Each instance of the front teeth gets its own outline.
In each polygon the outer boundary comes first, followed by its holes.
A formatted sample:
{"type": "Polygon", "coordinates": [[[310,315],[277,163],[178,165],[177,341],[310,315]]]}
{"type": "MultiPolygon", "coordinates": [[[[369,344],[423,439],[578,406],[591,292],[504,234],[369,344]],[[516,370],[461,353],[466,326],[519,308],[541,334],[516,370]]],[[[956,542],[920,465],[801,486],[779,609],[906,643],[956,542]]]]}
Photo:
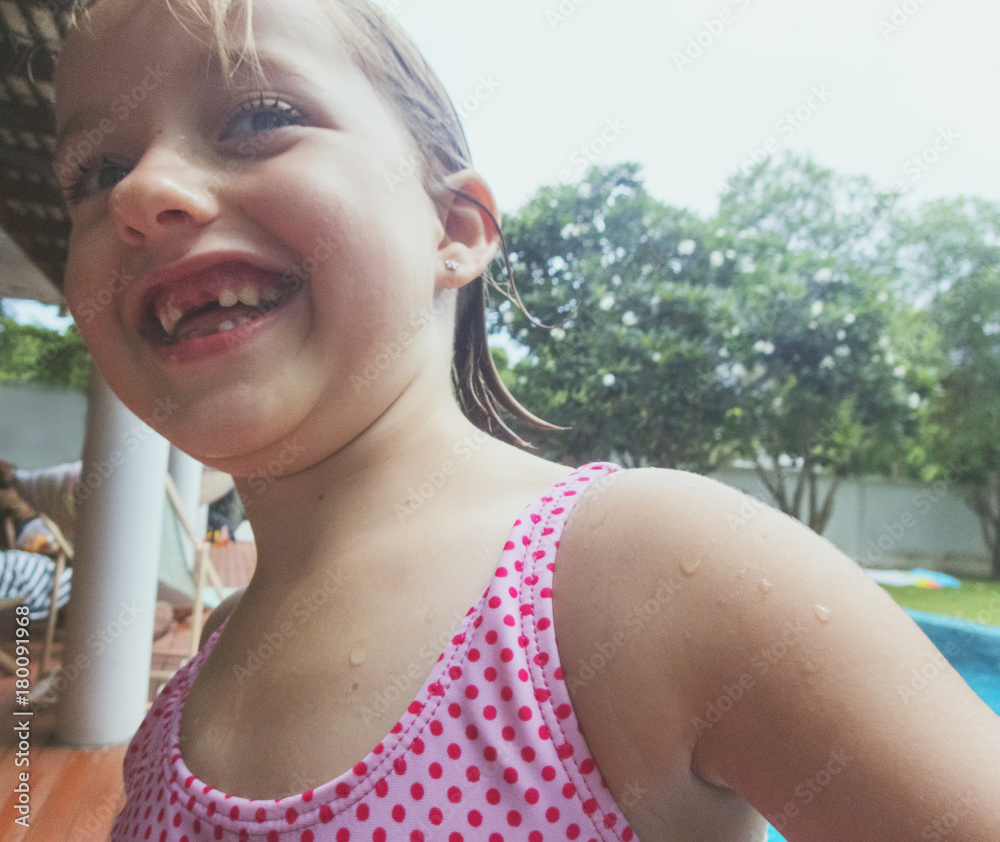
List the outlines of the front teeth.
{"type": "Polygon", "coordinates": [[[247,285],[239,293],[238,300],[244,304],[251,307],[257,307],[260,302],[260,294],[257,288],[251,285],[247,285]]]}
{"type": "MultiPolygon", "coordinates": [[[[262,300],[271,304],[276,304],[285,297],[283,291],[278,287],[269,288],[262,293],[258,287],[248,284],[238,291],[226,288],[219,291],[218,302],[222,308],[232,307],[239,303],[255,308],[261,305],[262,300]]],[[[157,316],[166,334],[172,337],[177,326],[185,312],[173,304],[165,304],[157,308],[157,316]]],[[[228,320],[219,324],[221,330],[228,330],[252,320],[241,316],[235,323],[228,320]]]]}
{"type": "Polygon", "coordinates": [[[172,335],[176,326],[184,314],[180,309],[173,305],[169,305],[166,309],[159,312],[158,316],[164,330],[168,335],[172,335]]]}

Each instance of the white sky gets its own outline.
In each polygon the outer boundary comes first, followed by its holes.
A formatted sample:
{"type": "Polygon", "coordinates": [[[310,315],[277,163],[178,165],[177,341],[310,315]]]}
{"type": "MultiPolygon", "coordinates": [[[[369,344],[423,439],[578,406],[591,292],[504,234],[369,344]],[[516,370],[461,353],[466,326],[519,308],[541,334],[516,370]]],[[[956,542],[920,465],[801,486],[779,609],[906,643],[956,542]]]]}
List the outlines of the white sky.
{"type": "Polygon", "coordinates": [[[899,179],[917,198],[968,193],[1000,201],[1000,96],[997,34],[1000,30],[1000,4],[986,0],[840,0],[821,4],[794,0],[524,0],[391,0],[399,20],[422,48],[458,105],[475,92],[480,75],[500,85],[464,121],[476,164],[491,183],[504,212],[514,211],[541,185],[575,169],[570,156],[596,138],[607,120],[620,119],[627,128],[599,159],[601,164],[630,159],[644,164],[649,190],[662,200],[707,214],[716,209],[719,180],[771,137],[782,146],[811,151],[822,164],[846,173],[867,173],[884,189],[899,179]],[[916,181],[903,168],[949,126],[959,137],[934,165],[916,181]],[[798,131],[777,122],[806,102],[813,85],[833,94],[798,131]],[[679,71],[674,57],[714,19],[723,29],[696,60],[679,71]],[[896,32],[883,36],[878,21],[890,21],[894,6],[915,10],[896,32]]]}
{"type": "Polygon", "coordinates": [[[462,112],[476,166],[491,184],[504,213],[517,210],[541,184],[582,173],[580,147],[600,150],[599,136],[610,120],[624,127],[596,160],[601,165],[631,159],[644,165],[648,189],[661,200],[707,215],[716,210],[719,181],[764,143],[811,152],[819,162],[845,174],[868,173],[882,189],[900,181],[913,201],[965,193],[1000,201],[1000,52],[996,47],[1000,23],[1000,4],[989,0],[840,0],[821,4],[788,0],[481,0],[377,0],[393,12],[418,43],[462,112]],[[924,173],[909,163],[950,130],[953,141],[938,141],[945,149],[924,173]],[[708,44],[694,61],[678,70],[676,58],[698,34],[708,44]],[[829,92],[828,100],[810,113],[809,94],[815,88],[829,92]],[[796,130],[783,117],[801,107],[809,119],[796,130]]]}

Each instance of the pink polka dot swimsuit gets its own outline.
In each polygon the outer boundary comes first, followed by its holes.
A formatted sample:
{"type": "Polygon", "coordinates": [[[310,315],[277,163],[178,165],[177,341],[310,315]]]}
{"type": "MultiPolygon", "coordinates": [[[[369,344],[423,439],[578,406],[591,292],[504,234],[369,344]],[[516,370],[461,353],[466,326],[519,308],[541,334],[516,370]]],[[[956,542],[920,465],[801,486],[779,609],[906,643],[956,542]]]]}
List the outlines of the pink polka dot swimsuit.
{"type": "Polygon", "coordinates": [[[292,842],[444,842],[534,842],[628,840],[636,838],[608,790],[582,736],[562,677],[552,618],[552,578],[560,534],[578,498],[599,479],[620,469],[611,463],[591,463],[581,467],[528,505],[514,524],[489,587],[462,620],[415,699],[389,734],[349,771],[311,791],[277,800],[250,800],[218,792],[191,774],[179,752],[179,728],[182,706],[193,681],[222,629],[216,631],[198,654],[175,675],[159,695],[129,747],[124,764],[127,801],[112,830],[112,840],[292,842]]]}

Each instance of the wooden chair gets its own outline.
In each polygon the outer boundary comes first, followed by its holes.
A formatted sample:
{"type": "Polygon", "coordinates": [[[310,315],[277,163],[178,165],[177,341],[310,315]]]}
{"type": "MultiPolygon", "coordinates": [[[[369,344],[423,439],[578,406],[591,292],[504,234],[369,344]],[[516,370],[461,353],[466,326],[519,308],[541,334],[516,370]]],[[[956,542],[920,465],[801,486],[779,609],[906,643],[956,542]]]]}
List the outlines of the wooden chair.
{"type": "Polygon", "coordinates": [[[50,608],[46,623],[45,638],[36,683],[29,697],[32,701],[37,702],[48,698],[48,692],[59,671],[51,667],[52,654],[59,611],[58,598],[60,584],[67,567],[71,565],[74,555],[73,548],[60,529],[47,515],[41,513],[40,517],[55,541],[55,548],[47,554],[55,563],[50,594],[50,608]]]}
{"type": "MultiPolygon", "coordinates": [[[[217,592],[219,602],[233,589],[224,588],[210,557],[210,544],[196,534],[186,515],[175,484],[169,474],[165,477],[165,489],[168,503],[172,510],[173,517],[166,520],[175,522],[186,535],[194,547],[194,572],[186,574],[190,584],[185,590],[193,601],[192,628],[192,639],[188,657],[192,657],[197,653],[199,640],[204,620],[205,590],[209,585],[217,592]]],[[[73,548],[59,528],[50,518],[43,514],[42,518],[46,526],[53,535],[56,543],[56,549],[50,555],[56,563],[52,585],[51,609],[46,624],[45,641],[40,662],[39,677],[29,699],[36,702],[49,701],[53,698],[48,692],[59,671],[50,668],[51,656],[58,617],[57,596],[60,582],[66,568],[73,560],[73,548]]],[[[166,681],[174,674],[172,670],[152,670],[150,676],[151,680],[166,681]]]]}
{"type": "MultiPolygon", "coordinates": [[[[211,587],[216,593],[219,602],[233,589],[224,587],[210,558],[210,544],[205,538],[197,535],[186,514],[174,481],[168,473],[165,480],[167,499],[177,525],[194,547],[194,569],[190,575],[193,604],[192,622],[192,637],[188,657],[192,657],[198,652],[198,645],[204,623],[205,593],[207,587],[211,587]]],[[[164,681],[170,678],[174,671],[166,670],[153,670],[150,676],[153,680],[164,681]]]]}

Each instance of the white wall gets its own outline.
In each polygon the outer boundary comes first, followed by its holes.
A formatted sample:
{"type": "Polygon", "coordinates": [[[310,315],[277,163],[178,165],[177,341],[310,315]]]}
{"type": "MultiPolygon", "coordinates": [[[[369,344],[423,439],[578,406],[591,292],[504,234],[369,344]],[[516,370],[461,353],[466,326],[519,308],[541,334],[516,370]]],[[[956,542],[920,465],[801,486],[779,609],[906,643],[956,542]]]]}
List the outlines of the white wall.
{"type": "Polygon", "coordinates": [[[82,454],[86,415],[86,398],[84,394],[71,389],[24,385],[0,384],[0,458],[25,469],[36,469],[78,460],[82,454]]]}
{"type": "MultiPolygon", "coordinates": [[[[989,576],[989,560],[976,517],[944,483],[929,484],[873,477],[842,481],[825,536],[845,553],[867,567],[896,568],[925,567],[959,575],[989,576]]],[[[36,469],[81,458],[86,414],[86,396],[75,391],[34,386],[0,386],[0,457],[23,468],[36,469]]],[[[742,490],[769,504],[773,502],[752,469],[730,468],[712,474],[715,479],[742,490]]],[[[821,494],[828,487],[821,481],[821,494]]]]}
{"type": "MultiPolygon", "coordinates": [[[[922,567],[963,576],[988,576],[990,571],[989,559],[976,516],[943,482],[926,484],[903,479],[892,480],[879,477],[843,480],[835,497],[833,514],[823,535],[843,551],[867,568],[904,568],[922,567]]],[[[712,475],[715,479],[742,490],[763,501],[773,505],[773,501],[752,469],[728,468],[712,475]]],[[[820,481],[820,494],[825,493],[829,483],[820,481]]]]}

